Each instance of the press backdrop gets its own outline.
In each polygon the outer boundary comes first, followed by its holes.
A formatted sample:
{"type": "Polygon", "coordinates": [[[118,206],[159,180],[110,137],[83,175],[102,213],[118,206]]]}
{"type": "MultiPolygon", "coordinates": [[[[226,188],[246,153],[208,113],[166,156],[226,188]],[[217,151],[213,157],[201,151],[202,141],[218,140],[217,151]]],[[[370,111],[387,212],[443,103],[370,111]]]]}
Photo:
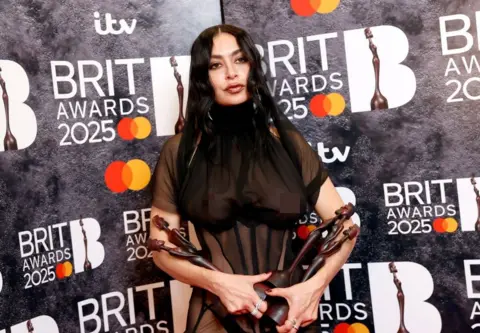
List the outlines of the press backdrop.
{"type": "MultiPolygon", "coordinates": [[[[223,21],[240,26],[251,33],[260,52],[272,95],[322,158],[342,198],[357,205],[354,221],[361,226],[361,235],[352,256],[321,299],[318,322],[311,325],[309,332],[396,333],[402,320],[394,277],[388,265],[394,261],[405,297],[404,324],[410,333],[467,332],[480,330],[480,254],[477,231],[479,212],[475,181],[480,182],[480,148],[477,110],[480,97],[479,56],[480,4],[472,0],[407,1],[299,0],[256,0],[152,1],[1,1],[0,37],[0,139],[7,138],[8,144],[0,144],[0,333],[183,332],[190,287],[168,277],[154,266],[145,245],[148,236],[151,174],[164,141],[173,134],[180,111],[186,107],[191,44],[200,31],[223,21]],[[178,87],[183,87],[183,103],[180,98],[178,87]]],[[[300,219],[294,238],[297,248],[320,220],[312,213],[310,225],[300,219]]],[[[182,231],[196,241],[192,225],[182,231]]]]}

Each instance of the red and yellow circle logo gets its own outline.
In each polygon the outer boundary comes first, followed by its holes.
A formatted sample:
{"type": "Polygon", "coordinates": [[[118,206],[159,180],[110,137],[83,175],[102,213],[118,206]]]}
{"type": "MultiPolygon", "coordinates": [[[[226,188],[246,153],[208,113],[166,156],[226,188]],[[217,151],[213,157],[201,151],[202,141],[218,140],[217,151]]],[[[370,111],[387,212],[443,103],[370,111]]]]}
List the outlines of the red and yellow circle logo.
{"type": "Polygon", "coordinates": [[[117,128],[118,133],[121,138],[125,140],[141,139],[145,139],[150,135],[151,131],[151,125],[148,119],[144,117],[140,117],[132,118],[125,117],[118,123],[117,128]]]}
{"type": "Polygon", "coordinates": [[[451,233],[455,232],[458,228],[458,223],[454,218],[448,217],[450,218],[436,218],[433,222],[433,228],[436,232],[441,233],[451,233]]]}
{"type": "Polygon", "coordinates": [[[117,161],[112,162],[107,168],[105,172],[105,182],[107,186],[112,192],[119,193],[126,191],[128,189],[136,191],[143,189],[147,186],[151,178],[151,174],[149,166],[143,161],[138,159],[134,159],[127,162],[117,161]]]}
{"type": "Polygon", "coordinates": [[[66,277],[68,277],[72,275],[73,269],[72,264],[68,261],[67,261],[63,263],[58,263],[56,266],[56,275],[58,279],[63,279],[66,277]]]}
{"type": "Polygon", "coordinates": [[[338,325],[335,328],[333,333],[370,333],[369,329],[363,324],[361,323],[347,324],[349,323],[342,323],[338,325]]]}
{"type": "Polygon", "coordinates": [[[303,225],[302,225],[297,228],[297,234],[300,239],[305,240],[306,240],[311,232],[312,231],[317,227],[313,225],[307,225],[309,226],[303,225]]]}
{"type": "Polygon", "coordinates": [[[337,116],[344,112],[345,106],[345,101],[342,95],[338,93],[331,93],[327,95],[319,94],[313,97],[310,102],[309,106],[311,111],[315,116],[320,117],[324,117],[328,115],[333,116],[337,116]]]}
{"type": "Polygon", "coordinates": [[[333,11],[339,6],[340,0],[291,0],[291,8],[297,15],[302,16],[311,16],[316,13],[325,14],[329,13],[333,11]]]}

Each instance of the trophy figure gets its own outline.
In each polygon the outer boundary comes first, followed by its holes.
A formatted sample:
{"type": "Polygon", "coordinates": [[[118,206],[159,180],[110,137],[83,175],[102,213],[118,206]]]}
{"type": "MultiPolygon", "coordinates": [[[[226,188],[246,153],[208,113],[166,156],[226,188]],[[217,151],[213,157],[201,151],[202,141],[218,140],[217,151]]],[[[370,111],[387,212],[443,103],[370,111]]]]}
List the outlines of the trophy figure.
{"type": "Polygon", "coordinates": [[[371,100],[371,110],[388,109],[388,102],[386,98],[382,94],[380,91],[379,77],[380,69],[380,60],[377,52],[377,48],[372,41],[373,35],[369,27],[364,30],[366,38],[369,40],[369,47],[373,55],[372,63],[374,68],[375,78],[375,89],[374,94],[371,100]]]}
{"type": "Polygon", "coordinates": [[[174,70],[174,75],[177,81],[177,89],[179,101],[179,110],[178,117],[177,121],[175,125],[175,134],[176,134],[180,133],[183,129],[185,124],[185,120],[183,114],[183,109],[184,89],[183,84],[181,80],[181,76],[180,74],[177,70],[178,64],[174,56],[173,55],[170,59],[170,63],[174,70]]]}
{"type": "Polygon", "coordinates": [[[31,320],[28,320],[26,324],[27,324],[27,329],[29,333],[32,333],[34,330],[33,324],[32,324],[31,320]]]}
{"type": "MultiPolygon", "coordinates": [[[[289,269],[281,271],[274,271],[267,281],[273,288],[285,288],[297,283],[304,282],[314,276],[325,263],[326,258],[338,252],[345,241],[353,239],[359,234],[359,227],[354,225],[343,231],[343,236],[339,240],[335,240],[343,229],[343,225],[345,221],[351,218],[354,213],[354,206],[350,203],[335,211],[335,217],[324,221],[315,229],[311,231],[302,248],[289,269]],[[293,281],[293,274],[297,266],[300,264],[304,257],[317,243],[317,254],[313,259],[300,281],[293,281]],[[322,239],[323,232],[327,230],[327,235],[322,239]]],[[[278,325],[283,324],[287,318],[288,314],[288,304],[284,298],[276,297],[274,302],[268,302],[268,308],[264,315],[270,318],[278,325]]]]}
{"type": "Polygon", "coordinates": [[[92,265],[88,259],[88,245],[87,240],[86,233],[83,227],[83,221],[81,217],[80,220],[80,224],[83,235],[85,251],[85,256],[84,269],[85,271],[90,270],[92,269],[92,265]]]}
{"type": "MultiPolygon", "coordinates": [[[[255,284],[254,289],[260,298],[268,303],[267,311],[263,315],[278,325],[282,325],[288,317],[288,304],[284,298],[279,297],[267,296],[266,291],[267,289],[288,287],[294,284],[308,280],[324,265],[326,258],[337,252],[345,241],[355,238],[359,232],[359,227],[354,225],[343,231],[343,236],[337,239],[343,229],[343,225],[354,213],[353,205],[349,203],[336,211],[334,217],[330,219],[322,221],[320,225],[310,233],[301,250],[289,268],[282,270],[272,272],[268,280],[255,284]],[[294,278],[294,273],[308,252],[315,247],[317,248],[317,255],[313,260],[309,267],[300,280],[294,278]],[[327,231],[327,235],[323,237],[324,231],[327,231]]],[[[166,232],[169,242],[176,246],[174,248],[166,246],[164,241],[155,239],[149,239],[147,245],[150,251],[166,251],[171,255],[180,258],[188,260],[195,265],[216,271],[220,271],[214,264],[205,259],[192,243],[182,236],[178,229],[170,229],[168,223],[162,218],[156,215],[151,220],[157,228],[166,232]]]]}
{"type": "Polygon", "coordinates": [[[480,193],[476,186],[476,184],[477,184],[473,175],[472,174],[471,183],[473,186],[476,197],[477,209],[477,220],[475,224],[475,231],[480,232],[480,193]]]}
{"type": "Polygon", "coordinates": [[[397,297],[399,305],[400,311],[400,325],[398,330],[397,333],[409,333],[409,332],[405,326],[404,321],[404,301],[405,297],[401,286],[401,281],[398,279],[396,274],[398,271],[393,261],[389,265],[390,272],[393,274],[394,279],[393,281],[397,288],[397,297]]]}
{"type": "MultiPolygon", "coordinates": [[[[12,133],[10,128],[9,109],[9,101],[8,94],[6,88],[6,84],[0,73],[0,85],[3,91],[2,96],[4,106],[5,110],[6,120],[6,133],[4,139],[4,149],[5,151],[10,150],[17,150],[18,148],[17,141],[13,134],[12,133]]],[[[0,67],[0,71],[1,73],[1,69],[0,67]]]]}

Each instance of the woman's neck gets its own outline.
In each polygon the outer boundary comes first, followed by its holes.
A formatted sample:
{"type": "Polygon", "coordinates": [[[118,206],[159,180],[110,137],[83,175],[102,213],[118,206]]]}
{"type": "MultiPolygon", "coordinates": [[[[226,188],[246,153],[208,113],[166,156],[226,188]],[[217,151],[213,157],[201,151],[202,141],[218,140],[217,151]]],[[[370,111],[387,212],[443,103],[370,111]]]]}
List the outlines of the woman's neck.
{"type": "Polygon", "coordinates": [[[213,124],[214,130],[217,132],[227,132],[235,133],[239,131],[243,131],[254,128],[254,117],[256,110],[254,106],[253,99],[250,98],[244,102],[234,105],[222,105],[214,102],[214,104],[209,112],[209,117],[213,124]]]}

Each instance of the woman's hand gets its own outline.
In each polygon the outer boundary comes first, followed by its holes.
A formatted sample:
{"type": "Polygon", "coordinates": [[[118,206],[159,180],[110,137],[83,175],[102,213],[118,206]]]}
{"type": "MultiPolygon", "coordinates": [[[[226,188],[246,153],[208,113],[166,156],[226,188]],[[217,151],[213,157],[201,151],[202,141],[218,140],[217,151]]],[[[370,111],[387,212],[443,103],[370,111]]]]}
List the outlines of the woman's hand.
{"type": "Polygon", "coordinates": [[[272,272],[255,275],[239,275],[217,272],[213,281],[211,291],[220,298],[221,301],[229,313],[237,315],[251,313],[257,318],[260,319],[267,308],[266,302],[262,301],[254,290],[253,284],[267,280],[270,276],[272,272]],[[258,310],[254,309],[258,303],[258,310]]]}
{"type": "Polygon", "coordinates": [[[306,327],[318,318],[318,308],[321,297],[327,285],[317,285],[315,280],[308,280],[308,281],[297,284],[287,288],[275,288],[270,291],[267,291],[267,295],[271,296],[282,297],[287,300],[289,307],[289,311],[287,319],[283,325],[276,327],[279,333],[286,332],[295,332],[300,327],[306,327]],[[296,323],[297,329],[292,326],[296,323]]]}

